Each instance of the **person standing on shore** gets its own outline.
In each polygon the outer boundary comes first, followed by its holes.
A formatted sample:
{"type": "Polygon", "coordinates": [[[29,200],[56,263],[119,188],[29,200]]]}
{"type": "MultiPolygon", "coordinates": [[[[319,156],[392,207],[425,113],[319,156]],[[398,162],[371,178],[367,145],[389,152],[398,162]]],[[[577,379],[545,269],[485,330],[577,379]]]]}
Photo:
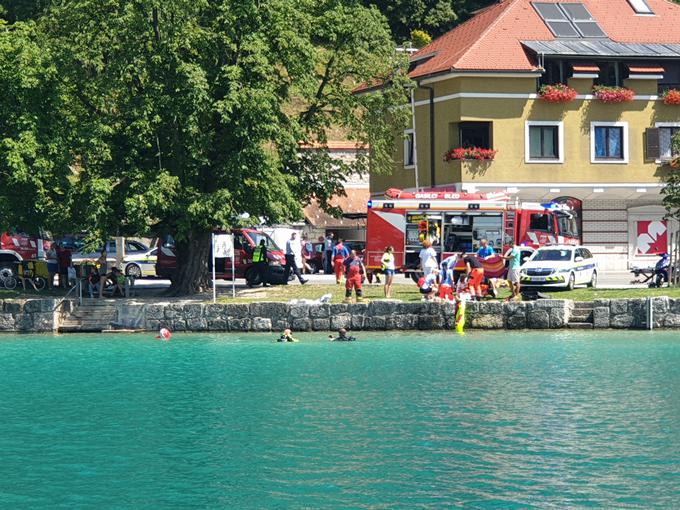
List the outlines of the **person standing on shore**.
{"type": "Polygon", "coordinates": [[[336,284],[341,284],[343,271],[343,264],[345,260],[349,255],[348,247],[345,247],[342,239],[338,239],[336,244],[332,251],[333,267],[335,274],[336,280],[336,284]]]}
{"type": "Polygon", "coordinates": [[[49,289],[52,289],[54,285],[54,279],[55,275],[59,273],[58,262],[58,258],[56,249],[55,244],[52,244],[49,249],[46,253],[48,276],[47,284],[49,289]]]}
{"type": "Polygon", "coordinates": [[[363,281],[366,271],[362,261],[358,256],[355,250],[352,250],[350,254],[343,263],[346,268],[346,293],[344,303],[351,303],[352,290],[354,289],[356,296],[356,301],[359,302],[363,301],[362,288],[363,281]]]}
{"type": "Polygon", "coordinates": [[[485,237],[480,240],[480,246],[477,252],[477,256],[482,259],[488,258],[494,255],[495,253],[494,249],[488,245],[488,241],[485,237]]]}
{"type": "Polygon", "coordinates": [[[520,249],[517,245],[514,245],[507,255],[502,258],[509,261],[507,280],[511,288],[512,294],[507,300],[517,300],[520,296],[521,287],[520,280],[521,253],[520,249]]]}
{"type": "Polygon", "coordinates": [[[391,291],[395,270],[395,260],[393,252],[394,250],[392,246],[387,246],[384,251],[381,261],[383,271],[385,275],[384,294],[387,299],[391,299],[391,291]]]}
{"type": "Polygon", "coordinates": [[[263,287],[268,287],[268,257],[267,252],[266,243],[265,239],[261,239],[260,243],[255,249],[253,253],[253,261],[256,270],[259,276],[259,279],[263,287]]]}
{"type": "Polygon", "coordinates": [[[333,241],[334,233],[328,233],[324,241],[324,274],[331,274],[333,271],[333,251],[334,245],[333,241]]]}
{"type": "Polygon", "coordinates": [[[72,266],[72,254],[70,250],[57,244],[56,247],[58,264],[59,274],[59,282],[60,286],[64,289],[68,289],[70,285],[69,270],[72,266]]]}
{"type": "Polygon", "coordinates": [[[286,242],[285,265],[284,270],[285,276],[285,280],[284,284],[287,285],[291,271],[295,274],[301,284],[307,283],[307,280],[303,278],[297,263],[297,261],[301,259],[301,246],[297,239],[297,233],[293,232],[290,239],[286,242]]]}
{"type": "Polygon", "coordinates": [[[420,268],[426,278],[432,271],[438,268],[437,254],[433,247],[431,242],[426,238],[422,243],[423,248],[421,249],[419,254],[420,264],[420,268]]]}
{"type": "Polygon", "coordinates": [[[96,260],[95,264],[97,268],[100,277],[99,294],[99,298],[103,298],[103,292],[106,285],[107,277],[108,279],[107,252],[105,248],[100,252],[100,257],[96,260]]]}
{"type": "Polygon", "coordinates": [[[484,268],[479,258],[473,253],[469,254],[462,254],[466,267],[466,274],[468,278],[470,292],[473,300],[481,301],[483,296],[481,288],[482,282],[484,278],[484,268]]]}

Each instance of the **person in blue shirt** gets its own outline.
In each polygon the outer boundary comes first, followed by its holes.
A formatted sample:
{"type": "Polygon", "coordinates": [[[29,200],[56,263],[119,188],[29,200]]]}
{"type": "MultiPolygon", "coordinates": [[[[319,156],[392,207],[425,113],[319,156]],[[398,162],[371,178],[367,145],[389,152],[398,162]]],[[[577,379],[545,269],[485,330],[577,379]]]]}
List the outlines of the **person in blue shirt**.
{"type": "Polygon", "coordinates": [[[495,253],[494,249],[488,245],[488,241],[485,237],[480,240],[480,247],[477,252],[477,257],[484,259],[488,258],[494,255],[495,253]]]}

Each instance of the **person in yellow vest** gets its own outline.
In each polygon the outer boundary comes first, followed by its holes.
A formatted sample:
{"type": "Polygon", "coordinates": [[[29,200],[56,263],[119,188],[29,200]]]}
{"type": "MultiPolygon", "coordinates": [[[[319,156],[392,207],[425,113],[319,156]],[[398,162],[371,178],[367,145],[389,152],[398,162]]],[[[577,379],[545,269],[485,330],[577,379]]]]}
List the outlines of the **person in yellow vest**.
{"type": "Polygon", "coordinates": [[[255,249],[253,253],[253,261],[256,270],[259,276],[259,279],[264,287],[268,286],[268,258],[267,253],[266,242],[263,238],[255,249]]]}

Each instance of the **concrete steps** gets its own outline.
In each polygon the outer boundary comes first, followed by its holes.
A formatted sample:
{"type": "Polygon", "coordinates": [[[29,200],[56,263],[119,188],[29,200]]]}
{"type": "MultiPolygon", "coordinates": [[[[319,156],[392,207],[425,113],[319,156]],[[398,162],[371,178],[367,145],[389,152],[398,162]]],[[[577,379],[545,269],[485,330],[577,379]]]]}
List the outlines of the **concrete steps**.
{"type": "Polygon", "coordinates": [[[116,313],[116,301],[104,299],[83,299],[83,303],[74,310],[60,325],[58,331],[63,333],[74,332],[99,332],[110,329],[110,324],[114,320],[116,313]]]}
{"type": "Polygon", "coordinates": [[[567,325],[568,329],[594,329],[593,319],[594,321],[593,315],[594,305],[589,302],[575,302],[574,307],[570,315],[569,321],[567,325]]]}

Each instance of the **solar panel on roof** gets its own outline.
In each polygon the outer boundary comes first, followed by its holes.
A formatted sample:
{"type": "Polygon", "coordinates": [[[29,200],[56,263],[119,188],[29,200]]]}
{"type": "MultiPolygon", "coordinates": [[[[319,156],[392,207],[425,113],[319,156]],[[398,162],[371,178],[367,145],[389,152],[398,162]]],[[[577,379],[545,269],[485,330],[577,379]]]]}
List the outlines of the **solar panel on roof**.
{"type": "Polygon", "coordinates": [[[533,7],[537,10],[538,14],[542,17],[544,21],[553,20],[561,20],[566,19],[564,14],[555,3],[545,3],[533,2],[533,7]]]}
{"type": "Polygon", "coordinates": [[[575,21],[574,24],[581,34],[585,37],[606,37],[606,35],[599,26],[596,22],[590,21],[575,21]]]}
{"type": "Polygon", "coordinates": [[[565,20],[563,21],[546,21],[546,24],[556,37],[578,37],[581,35],[579,33],[570,21],[565,20]]]}
{"type": "Polygon", "coordinates": [[[570,19],[578,21],[579,20],[583,20],[594,21],[592,16],[584,5],[579,3],[574,3],[572,4],[562,4],[562,8],[570,19]]]}

